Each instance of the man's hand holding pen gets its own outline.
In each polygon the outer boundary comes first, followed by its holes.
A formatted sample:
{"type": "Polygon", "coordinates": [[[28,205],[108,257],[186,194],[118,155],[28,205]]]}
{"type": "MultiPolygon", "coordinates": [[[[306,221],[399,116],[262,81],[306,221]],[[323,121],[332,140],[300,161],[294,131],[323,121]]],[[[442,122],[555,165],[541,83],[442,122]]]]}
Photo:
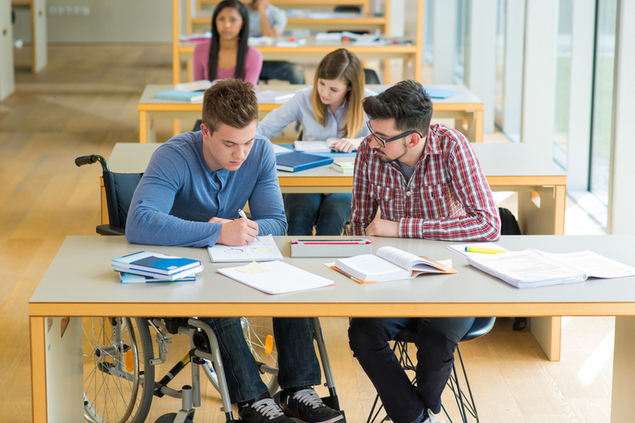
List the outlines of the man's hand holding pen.
{"type": "Polygon", "coordinates": [[[254,241],[254,240],[258,234],[258,224],[255,222],[247,218],[243,211],[239,209],[240,219],[231,220],[215,218],[210,219],[210,222],[217,223],[222,223],[221,232],[216,243],[231,246],[241,246],[254,241]]]}

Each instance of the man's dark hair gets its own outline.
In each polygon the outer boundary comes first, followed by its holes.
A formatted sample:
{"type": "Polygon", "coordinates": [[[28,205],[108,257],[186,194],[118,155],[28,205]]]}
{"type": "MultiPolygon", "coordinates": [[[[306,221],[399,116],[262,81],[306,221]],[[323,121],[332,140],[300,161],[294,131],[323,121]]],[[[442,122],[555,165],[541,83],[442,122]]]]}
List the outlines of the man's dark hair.
{"type": "Polygon", "coordinates": [[[366,114],[372,119],[386,120],[395,118],[395,129],[403,132],[413,130],[419,132],[423,137],[427,136],[433,111],[433,106],[430,98],[420,83],[412,80],[403,80],[376,96],[372,96],[366,97],[363,101],[363,107],[366,114]]]}
{"type": "Polygon", "coordinates": [[[255,93],[253,84],[237,79],[227,79],[217,81],[213,86],[206,90],[204,95],[202,119],[203,123],[209,128],[212,133],[216,131],[221,123],[225,124],[231,127],[241,129],[246,127],[254,121],[259,119],[258,103],[255,93]]]}

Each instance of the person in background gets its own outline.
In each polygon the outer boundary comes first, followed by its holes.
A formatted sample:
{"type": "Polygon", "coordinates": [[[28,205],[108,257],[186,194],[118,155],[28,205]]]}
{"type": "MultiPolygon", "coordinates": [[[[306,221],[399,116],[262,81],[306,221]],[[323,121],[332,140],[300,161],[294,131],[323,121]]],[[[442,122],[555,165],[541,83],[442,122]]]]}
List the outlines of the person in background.
{"type": "MultiPolygon", "coordinates": [[[[314,79],[314,86],[298,90],[295,96],[267,115],[257,127],[257,134],[270,138],[276,136],[288,125],[297,119],[303,125],[303,140],[326,140],[330,138],[340,138],[334,145],[335,151],[350,152],[357,149],[368,130],[364,123],[367,119],[362,108],[362,99],[367,96],[374,95],[373,91],[365,89],[363,68],[357,56],[348,50],[341,48],[330,53],[323,58],[316,71],[314,79]]],[[[315,224],[317,235],[341,235],[343,228],[350,218],[351,208],[351,194],[344,193],[318,194],[288,194],[284,196],[285,209],[289,226],[287,235],[312,235],[315,224]]]]}
{"type": "MultiPolygon", "coordinates": [[[[254,87],[251,83],[232,78],[219,81],[204,93],[201,131],[182,133],[165,142],[154,153],[132,199],[126,227],[126,239],[132,243],[194,247],[205,247],[217,244],[243,246],[259,235],[284,235],[286,224],[272,145],[268,140],[255,134],[259,113],[254,87]],[[252,220],[240,216],[237,211],[249,202],[252,220]]],[[[336,423],[344,420],[341,413],[326,406],[312,387],[320,383],[321,373],[313,342],[313,318],[273,318],[273,326],[279,361],[278,381],[282,389],[279,405],[270,397],[267,387],[261,379],[258,366],[245,340],[239,318],[221,318],[201,317],[215,332],[225,370],[231,401],[237,404],[243,423],[294,423],[291,417],[310,423],[336,423]]]]}
{"type": "MultiPolygon", "coordinates": [[[[365,98],[363,108],[370,118],[368,125],[370,135],[360,146],[355,162],[351,225],[351,235],[418,238],[447,241],[497,241],[500,235],[500,219],[490,188],[469,142],[460,132],[439,124],[430,125],[433,109],[429,96],[417,81],[401,81],[377,96],[365,98]],[[380,208],[382,217],[376,217],[380,208]]],[[[437,423],[443,422],[435,417],[441,410],[441,395],[451,373],[456,345],[473,324],[474,318],[396,318],[352,318],[349,330],[350,347],[379,394],[387,414],[394,423],[437,423]],[[412,385],[388,343],[406,327],[416,333],[415,345],[417,349],[416,385],[412,385]]]]}
{"type": "Polygon", "coordinates": [[[211,24],[212,40],[198,43],[195,47],[193,55],[193,74],[194,80],[206,80],[213,81],[218,79],[235,78],[257,85],[263,62],[263,56],[258,50],[248,45],[249,25],[249,15],[246,6],[237,0],[224,0],[218,4],[213,13],[211,24]]]}
{"type": "MultiPolygon", "coordinates": [[[[280,37],[284,31],[287,21],[286,13],[282,10],[270,4],[270,0],[252,0],[249,4],[249,11],[250,19],[249,34],[253,36],[265,36],[275,38],[280,37]]],[[[288,81],[292,84],[306,84],[303,65],[286,61],[264,61],[260,75],[260,79],[265,80],[274,79],[288,81]]]]}

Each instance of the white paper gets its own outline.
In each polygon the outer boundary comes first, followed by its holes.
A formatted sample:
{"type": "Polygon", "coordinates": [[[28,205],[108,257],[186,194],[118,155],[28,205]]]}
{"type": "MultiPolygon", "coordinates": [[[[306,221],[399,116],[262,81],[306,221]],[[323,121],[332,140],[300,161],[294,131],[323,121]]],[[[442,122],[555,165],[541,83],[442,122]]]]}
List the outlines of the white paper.
{"type": "Polygon", "coordinates": [[[222,262],[244,262],[278,260],[282,260],[282,255],[275,242],[272,235],[266,236],[259,236],[252,242],[243,246],[236,247],[218,244],[212,247],[207,247],[208,252],[211,261],[215,263],[222,262]]]}
{"type": "Polygon", "coordinates": [[[334,285],[334,281],[319,276],[281,261],[260,262],[260,265],[268,269],[269,271],[253,274],[246,273],[238,271],[237,268],[226,268],[218,269],[218,272],[232,279],[268,294],[279,294],[309,290],[334,285]]]}

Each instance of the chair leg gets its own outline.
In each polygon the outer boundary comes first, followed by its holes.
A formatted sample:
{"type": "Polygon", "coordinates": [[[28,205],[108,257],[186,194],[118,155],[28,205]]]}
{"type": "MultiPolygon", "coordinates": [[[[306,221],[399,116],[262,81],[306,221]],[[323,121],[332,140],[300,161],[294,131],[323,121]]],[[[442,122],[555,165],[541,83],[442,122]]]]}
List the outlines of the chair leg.
{"type": "MultiPolygon", "coordinates": [[[[479,419],[467,374],[459,347],[457,345],[457,351],[460,365],[467,390],[467,395],[461,387],[456,369],[456,362],[453,366],[451,377],[448,382],[448,386],[455,396],[455,399],[462,423],[468,423],[468,413],[475,419],[476,423],[479,423],[479,419]]],[[[444,406],[444,411],[451,423],[451,420],[444,406]]]]}

